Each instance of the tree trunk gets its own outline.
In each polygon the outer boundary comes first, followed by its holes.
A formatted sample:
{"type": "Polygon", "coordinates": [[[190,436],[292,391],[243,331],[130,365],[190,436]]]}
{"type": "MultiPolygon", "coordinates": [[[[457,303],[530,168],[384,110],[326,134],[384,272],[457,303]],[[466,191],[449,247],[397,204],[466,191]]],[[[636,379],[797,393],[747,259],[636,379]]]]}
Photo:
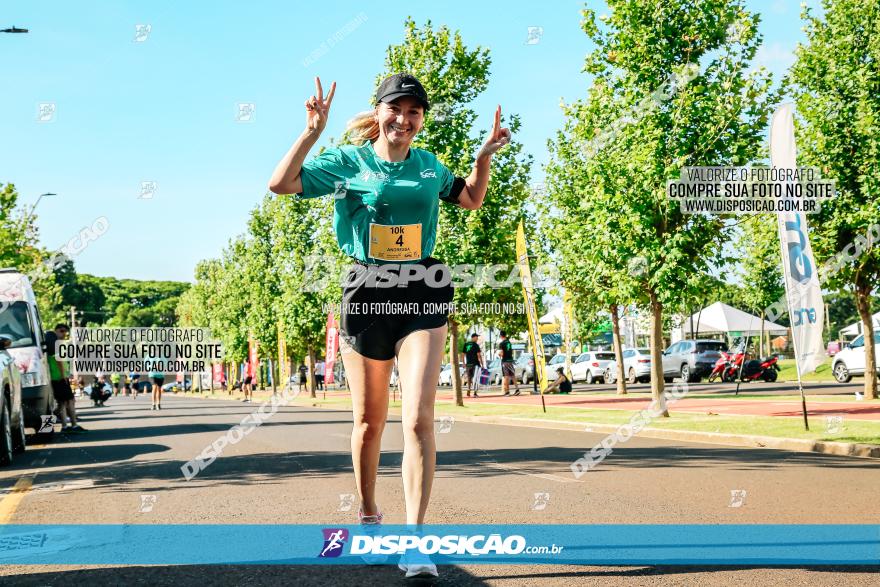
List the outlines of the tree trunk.
{"type": "MultiPolygon", "coordinates": [[[[695,326],[692,318],[693,314],[693,313],[689,311],[690,309],[688,311],[688,318],[687,318],[689,322],[690,338],[693,339],[695,338],[695,326]]],[[[698,321],[699,323],[699,317],[700,315],[698,313],[698,321]]]]}
{"type": "Polygon", "coordinates": [[[315,351],[313,347],[309,345],[308,349],[307,366],[308,373],[307,388],[309,389],[311,398],[316,398],[315,387],[315,376],[314,372],[315,358],[315,351]]]}
{"type": "Polygon", "coordinates": [[[864,399],[869,400],[877,399],[877,391],[876,360],[873,323],[870,304],[870,286],[862,283],[857,279],[855,291],[856,304],[862,323],[864,336],[865,368],[864,399]]]}
{"type": "Polygon", "coordinates": [[[457,406],[464,406],[462,391],[462,383],[460,373],[458,367],[458,324],[456,320],[449,318],[449,355],[452,372],[451,377],[456,403],[457,406]]]}
{"type": "Polygon", "coordinates": [[[670,417],[665,403],[663,371],[661,351],[662,341],[662,306],[654,290],[649,290],[651,309],[651,331],[650,335],[651,369],[651,385],[652,397],[655,403],[655,407],[658,412],[662,409],[662,417],[670,417]]]}
{"type": "Polygon", "coordinates": [[[765,352],[764,341],[765,327],[764,322],[765,318],[765,313],[762,311],[760,315],[761,323],[761,329],[759,351],[760,355],[759,359],[760,359],[766,356],[765,352]]]}
{"type": "Polygon", "coordinates": [[[626,382],[624,376],[621,339],[620,332],[618,310],[618,305],[612,305],[610,309],[612,324],[613,346],[616,359],[617,373],[616,382],[617,394],[622,395],[627,393],[626,382]]]}

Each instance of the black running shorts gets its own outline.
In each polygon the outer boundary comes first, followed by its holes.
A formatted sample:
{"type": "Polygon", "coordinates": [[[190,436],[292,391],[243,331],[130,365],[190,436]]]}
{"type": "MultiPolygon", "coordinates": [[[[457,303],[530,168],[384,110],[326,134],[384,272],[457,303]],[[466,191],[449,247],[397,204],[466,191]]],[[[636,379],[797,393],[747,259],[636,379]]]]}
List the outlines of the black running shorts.
{"type": "Polygon", "coordinates": [[[75,399],[69,382],[66,378],[59,380],[52,380],[51,385],[56,402],[60,403],[75,399]]]}
{"type": "Polygon", "coordinates": [[[415,264],[364,265],[358,262],[352,265],[344,282],[340,324],[340,333],[344,338],[341,344],[346,345],[365,357],[378,360],[394,359],[396,343],[412,332],[440,327],[446,324],[453,298],[450,269],[437,259],[429,257],[415,264]]]}

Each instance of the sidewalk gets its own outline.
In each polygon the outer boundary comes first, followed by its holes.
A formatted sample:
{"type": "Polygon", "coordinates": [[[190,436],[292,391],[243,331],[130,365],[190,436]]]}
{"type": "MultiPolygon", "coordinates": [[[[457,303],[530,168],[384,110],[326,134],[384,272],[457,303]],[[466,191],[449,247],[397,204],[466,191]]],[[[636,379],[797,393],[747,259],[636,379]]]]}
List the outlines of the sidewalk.
{"type": "MultiPolygon", "coordinates": [[[[780,417],[802,417],[800,400],[755,400],[744,397],[740,399],[692,398],[686,397],[675,402],[673,410],[677,412],[704,413],[710,412],[721,415],[745,415],[780,417]]],[[[650,397],[643,394],[636,396],[600,396],[576,393],[569,395],[544,395],[546,406],[591,408],[639,411],[650,407],[650,397]]],[[[810,415],[822,416],[844,415],[849,419],[880,421],[880,402],[853,401],[812,401],[807,398],[807,410],[810,415]]],[[[541,395],[525,395],[505,397],[495,392],[475,398],[465,398],[466,403],[506,405],[541,405],[541,395]]],[[[438,399],[453,401],[454,397],[450,390],[438,391],[438,399]]]]}

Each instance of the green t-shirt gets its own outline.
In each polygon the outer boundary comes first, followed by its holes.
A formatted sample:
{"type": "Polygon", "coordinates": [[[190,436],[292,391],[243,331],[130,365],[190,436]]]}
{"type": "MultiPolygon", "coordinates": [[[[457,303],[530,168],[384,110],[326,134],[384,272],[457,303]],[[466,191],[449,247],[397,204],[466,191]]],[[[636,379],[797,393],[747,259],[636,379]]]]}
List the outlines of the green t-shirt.
{"type": "Polygon", "coordinates": [[[513,362],[512,344],[508,338],[507,340],[503,340],[499,343],[498,347],[502,352],[502,362],[513,362]]]}
{"type": "Polygon", "coordinates": [[[432,153],[418,148],[410,148],[407,158],[399,162],[387,162],[375,153],[372,143],[368,141],[362,146],[347,145],[329,148],[303,165],[300,177],[304,188],[297,198],[310,198],[333,194],[335,199],[333,224],[339,246],[345,254],[368,263],[399,263],[416,262],[429,256],[433,251],[436,238],[440,199],[454,203],[459,193],[451,193],[456,178],[432,153]]]}
{"type": "Polygon", "coordinates": [[[63,379],[63,374],[58,362],[53,355],[49,355],[47,359],[51,381],[59,381],[63,379]]]}
{"type": "Polygon", "coordinates": [[[58,342],[58,338],[54,331],[47,331],[44,335],[44,339],[48,350],[46,351],[48,367],[51,381],[59,381],[64,379],[64,365],[55,358],[56,343],[58,342]]]}

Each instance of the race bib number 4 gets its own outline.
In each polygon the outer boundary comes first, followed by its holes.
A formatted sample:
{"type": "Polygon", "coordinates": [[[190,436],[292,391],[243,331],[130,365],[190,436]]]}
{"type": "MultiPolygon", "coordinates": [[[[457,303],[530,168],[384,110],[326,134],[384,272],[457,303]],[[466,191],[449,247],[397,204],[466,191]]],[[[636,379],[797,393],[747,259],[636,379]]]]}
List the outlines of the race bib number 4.
{"type": "Polygon", "coordinates": [[[370,232],[369,257],[387,261],[409,261],[421,259],[421,238],[422,224],[396,225],[383,225],[370,223],[370,232]]]}

